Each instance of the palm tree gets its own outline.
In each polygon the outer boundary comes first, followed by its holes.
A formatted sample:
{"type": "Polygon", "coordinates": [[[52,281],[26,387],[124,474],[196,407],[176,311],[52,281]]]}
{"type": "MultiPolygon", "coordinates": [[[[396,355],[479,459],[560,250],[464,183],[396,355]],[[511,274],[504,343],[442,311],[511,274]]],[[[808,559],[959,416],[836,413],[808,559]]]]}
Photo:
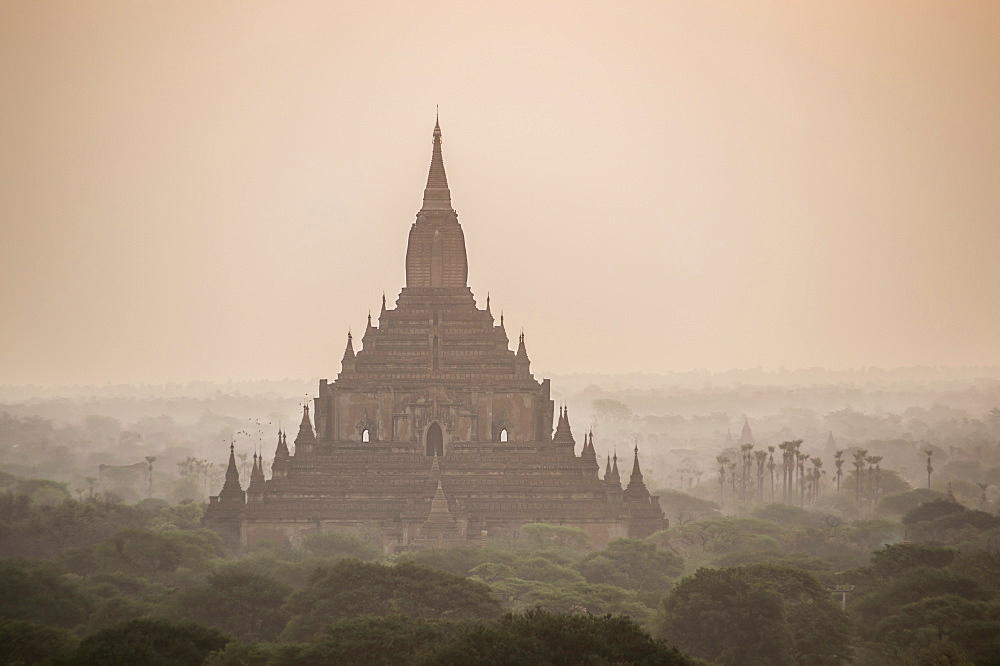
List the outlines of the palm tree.
{"type": "Polygon", "coordinates": [[[812,460],[812,464],[814,465],[813,477],[812,500],[814,501],[818,497],[819,491],[820,471],[822,467],[822,460],[815,456],[812,460]]]}
{"type": "Polygon", "coordinates": [[[789,447],[790,443],[786,441],[777,446],[782,452],[782,481],[783,503],[787,503],[788,495],[788,469],[789,447]]]}
{"type": "Polygon", "coordinates": [[[804,506],[805,500],[806,488],[805,467],[811,457],[811,456],[804,454],[798,454],[798,474],[799,482],[800,506],[804,506]]]}
{"type": "Polygon", "coordinates": [[[758,451],[754,453],[757,466],[758,501],[763,502],[763,491],[764,465],[767,459],[768,455],[766,451],[758,451]]]}
{"type": "Polygon", "coordinates": [[[720,508],[724,503],[724,490],[726,467],[729,458],[723,454],[719,454],[716,459],[719,466],[720,501],[720,508]]]}
{"type": "Polygon", "coordinates": [[[927,488],[930,489],[931,485],[931,476],[933,469],[932,465],[932,461],[933,449],[927,448],[922,451],[927,455],[927,466],[926,466],[928,482],[927,483],[927,488]]]}
{"type": "Polygon", "coordinates": [[[874,476],[873,499],[873,504],[877,502],[880,492],[880,463],[884,456],[872,456],[871,459],[874,466],[874,476]]]}
{"type": "Polygon", "coordinates": [[[751,443],[741,445],[741,458],[742,466],[741,471],[742,497],[745,503],[750,498],[749,489],[750,485],[749,476],[749,470],[752,466],[752,452],[754,445],[751,443]]]}
{"type": "Polygon", "coordinates": [[[841,482],[842,472],[844,450],[837,450],[834,455],[834,460],[836,467],[837,488],[837,492],[839,495],[841,482]]]}
{"type": "Polygon", "coordinates": [[[867,450],[858,449],[853,455],[854,456],[853,465],[856,470],[856,502],[861,503],[861,472],[865,463],[865,457],[867,454],[867,450]]]}
{"type": "Polygon", "coordinates": [[[770,475],[771,497],[771,502],[774,503],[775,499],[774,468],[775,469],[774,455],[775,446],[768,446],[769,460],[767,466],[770,475]]]}
{"type": "Polygon", "coordinates": [[[153,477],[153,464],[157,458],[154,456],[146,456],[145,459],[148,465],[148,496],[151,497],[152,495],[153,477]]]}

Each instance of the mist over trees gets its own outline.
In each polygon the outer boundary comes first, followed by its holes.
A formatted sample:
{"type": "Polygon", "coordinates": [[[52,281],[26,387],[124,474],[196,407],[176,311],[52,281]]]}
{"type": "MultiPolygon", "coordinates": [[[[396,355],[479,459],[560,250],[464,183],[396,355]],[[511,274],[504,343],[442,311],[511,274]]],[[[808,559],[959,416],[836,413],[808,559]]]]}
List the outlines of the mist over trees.
{"type": "Polygon", "coordinates": [[[0,660],[4,663],[197,663],[220,664],[393,663],[469,663],[489,657],[497,663],[667,663],[775,664],[994,663],[1000,642],[1000,381],[958,372],[925,370],[894,373],[793,373],[733,375],[574,377],[561,379],[574,430],[594,429],[597,452],[626,459],[637,444],[648,484],[670,518],[670,526],[644,539],[621,539],[596,547],[582,530],[564,525],[526,524],[515,537],[490,539],[485,548],[385,553],[363,533],[315,533],[300,544],[266,543],[234,553],[200,523],[207,496],[218,492],[231,440],[246,475],[255,450],[270,461],[279,424],[292,430],[302,405],[294,383],[229,386],[200,385],[184,398],[184,387],[78,390],[71,398],[7,387],[0,410],[0,660]]]}

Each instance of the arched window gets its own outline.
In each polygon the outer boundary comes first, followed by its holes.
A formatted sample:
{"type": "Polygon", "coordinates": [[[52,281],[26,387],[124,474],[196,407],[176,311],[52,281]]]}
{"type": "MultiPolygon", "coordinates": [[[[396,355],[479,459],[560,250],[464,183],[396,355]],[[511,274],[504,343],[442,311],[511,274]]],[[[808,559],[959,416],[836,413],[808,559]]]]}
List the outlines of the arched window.
{"type": "Polygon", "coordinates": [[[443,457],[443,433],[439,424],[435,422],[431,424],[426,433],[426,455],[431,456],[436,454],[440,457],[443,457]]]}
{"type": "Polygon", "coordinates": [[[508,440],[508,431],[505,427],[500,431],[499,436],[499,441],[502,442],[507,442],[508,440]]]}
{"type": "Polygon", "coordinates": [[[361,441],[365,443],[371,442],[370,441],[370,430],[366,427],[362,432],[361,441]]]}

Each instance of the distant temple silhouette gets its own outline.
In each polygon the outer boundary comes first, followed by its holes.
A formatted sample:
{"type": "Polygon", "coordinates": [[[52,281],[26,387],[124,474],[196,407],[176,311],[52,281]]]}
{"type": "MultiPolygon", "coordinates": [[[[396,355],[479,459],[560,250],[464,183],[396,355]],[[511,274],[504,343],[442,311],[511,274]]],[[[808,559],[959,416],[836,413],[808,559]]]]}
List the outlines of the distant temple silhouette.
{"type": "Polygon", "coordinates": [[[567,408],[560,408],[553,435],[554,408],[548,379],[537,381],[532,375],[523,332],[518,337],[517,352],[511,350],[502,314],[498,324],[487,304],[480,310],[467,283],[468,265],[464,234],[452,205],[442,155],[440,125],[435,123],[431,163],[421,209],[410,229],[406,257],[406,284],[391,310],[383,297],[377,327],[370,316],[357,353],[350,332],[336,381],[321,380],[314,403],[315,431],[307,405],[291,452],[285,433],[279,433],[270,479],[265,480],[262,459],[256,458],[247,489],[241,488],[232,447],[224,487],[211,500],[203,521],[235,548],[264,540],[296,543],[308,535],[330,531],[351,532],[379,541],[385,552],[428,547],[480,546],[489,535],[512,536],[522,524],[539,522],[582,527],[597,545],[619,537],[644,537],[668,525],[662,510],[644,484],[636,447],[629,484],[623,490],[616,456],[608,461],[601,480],[591,432],[577,455],[567,408]]]}

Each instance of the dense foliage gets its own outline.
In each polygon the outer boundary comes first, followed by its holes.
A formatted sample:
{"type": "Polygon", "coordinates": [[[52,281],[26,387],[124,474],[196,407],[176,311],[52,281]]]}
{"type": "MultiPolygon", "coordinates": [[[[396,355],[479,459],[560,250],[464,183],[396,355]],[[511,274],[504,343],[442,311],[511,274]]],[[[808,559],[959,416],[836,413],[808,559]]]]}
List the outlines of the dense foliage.
{"type": "MultiPolygon", "coordinates": [[[[11,481],[0,502],[0,663],[426,664],[469,663],[488,658],[494,663],[693,663],[685,654],[723,664],[990,663],[1000,651],[1000,518],[933,491],[889,494],[865,515],[851,518],[831,506],[756,505],[729,517],[704,501],[690,501],[688,519],[644,539],[619,539],[597,548],[579,528],[537,524],[480,549],[427,550],[388,556],[358,534],[326,533],[307,537],[299,548],[264,542],[236,555],[226,551],[217,535],[200,528],[201,504],[145,500],[131,505],[101,495],[72,500],[54,483],[11,481]]],[[[670,500],[685,505],[676,490],[670,500]]]]}

